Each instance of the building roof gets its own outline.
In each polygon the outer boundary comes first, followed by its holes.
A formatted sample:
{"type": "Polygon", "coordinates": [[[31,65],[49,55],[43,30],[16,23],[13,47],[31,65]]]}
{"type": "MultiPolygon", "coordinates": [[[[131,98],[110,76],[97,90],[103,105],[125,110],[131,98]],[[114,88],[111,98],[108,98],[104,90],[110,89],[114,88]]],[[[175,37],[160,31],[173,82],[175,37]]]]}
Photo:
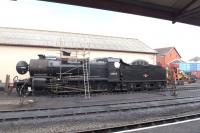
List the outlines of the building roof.
{"type": "Polygon", "coordinates": [[[173,61],[169,63],[172,64],[177,64],[182,63],[186,63],[186,62],[180,59],[175,59],[177,60],[173,60],[173,61]]]}
{"type": "Polygon", "coordinates": [[[42,47],[54,47],[75,48],[80,48],[78,49],[89,48],[95,50],[100,50],[119,51],[128,52],[147,53],[157,53],[157,52],[139,40],[138,39],[128,38],[115,37],[98,35],[93,35],[76,33],[64,32],[49,31],[39,30],[26,29],[12,28],[0,27],[0,44],[7,45],[31,46],[42,47]]]}
{"type": "Polygon", "coordinates": [[[200,61],[200,57],[196,56],[197,57],[194,57],[188,61],[190,61],[196,62],[200,61]]]}
{"type": "Polygon", "coordinates": [[[195,25],[200,26],[200,0],[44,0],[42,1],[56,2],[60,3],[76,5],[95,8],[103,9],[108,10],[121,12],[134,14],[164,19],[172,21],[173,23],[178,22],[180,22],[195,25]]]}
{"type": "Polygon", "coordinates": [[[167,55],[168,52],[173,48],[175,47],[166,47],[164,48],[158,48],[154,50],[158,51],[158,55],[167,55]]]}
{"type": "Polygon", "coordinates": [[[158,48],[153,50],[156,50],[158,53],[158,55],[163,56],[167,55],[168,53],[169,52],[173,49],[175,49],[179,56],[181,57],[179,53],[176,49],[175,47],[166,47],[164,48],[158,48]]]}

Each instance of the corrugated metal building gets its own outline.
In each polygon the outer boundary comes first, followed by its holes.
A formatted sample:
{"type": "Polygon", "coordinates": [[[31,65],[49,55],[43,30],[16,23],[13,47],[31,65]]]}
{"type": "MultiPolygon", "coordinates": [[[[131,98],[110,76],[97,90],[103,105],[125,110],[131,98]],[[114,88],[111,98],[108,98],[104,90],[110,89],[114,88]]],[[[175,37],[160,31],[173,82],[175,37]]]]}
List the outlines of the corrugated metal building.
{"type": "Polygon", "coordinates": [[[195,75],[199,80],[200,78],[200,63],[179,63],[178,66],[179,64],[179,69],[182,71],[192,73],[190,74],[195,75]]]}
{"type": "Polygon", "coordinates": [[[90,58],[107,57],[111,57],[122,58],[125,62],[130,63],[138,59],[147,61],[151,64],[156,64],[156,54],[157,52],[146,45],[142,42],[137,39],[129,38],[125,38],[106,36],[95,35],[83,34],[72,33],[49,31],[36,30],[24,29],[10,28],[6,28],[0,27],[0,59],[1,63],[0,76],[0,80],[5,80],[5,75],[10,74],[12,78],[14,75],[18,75],[15,69],[16,63],[21,60],[28,61],[33,58],[37,58],[37,54],[55,55],[59,55],[59,51],[60,47],[73,50],[80,50],[84,48],[90,48],[90,58]]]}

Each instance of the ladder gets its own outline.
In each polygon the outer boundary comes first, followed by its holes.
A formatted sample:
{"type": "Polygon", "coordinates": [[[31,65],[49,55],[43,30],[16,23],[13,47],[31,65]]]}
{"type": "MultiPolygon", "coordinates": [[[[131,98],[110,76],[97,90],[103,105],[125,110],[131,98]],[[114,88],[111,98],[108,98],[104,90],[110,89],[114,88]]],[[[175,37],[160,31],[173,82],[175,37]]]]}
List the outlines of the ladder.
{"type": "Polygon", "coordinates": [[[85,98],[91,99],[90,98],[90,91],[89,76],[89,69],[88,71],[89,63],[89,59],[87,58],[85,59],[83,59],[83,65],[82,63],[83,67],[83,78],[84,86],[85,94],[85,98]]]}

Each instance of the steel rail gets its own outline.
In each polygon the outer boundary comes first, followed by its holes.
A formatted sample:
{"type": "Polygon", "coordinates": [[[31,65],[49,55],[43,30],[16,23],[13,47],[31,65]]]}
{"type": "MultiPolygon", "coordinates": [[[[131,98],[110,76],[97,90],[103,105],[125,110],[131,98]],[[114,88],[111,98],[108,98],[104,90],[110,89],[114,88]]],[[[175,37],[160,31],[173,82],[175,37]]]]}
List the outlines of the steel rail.
{"type": "MultiPolygon", "coordinates": [[[[137,107],[129,106],[131,107],[114,108],[104,109],[92,110],[88,111],[84,111],[80,112],[79,109],[77,112],[73,112],[58,114],[53,114],[47,115],[49,114],[42,115],[28,116],[18,117],[14,117],[0,118],[0,122],[10,121],[25,120],[39,119],[46,118],[52,118],[65,117],[70,116],[87,115],[96,114],[107,113],[120,112],[131,111],[147,109],[158,108],[168,107],[175,106],[190,104],[200,103],[200,100],[195,100],[197,101],[193,101],[178,103],[167,104],[155,105],[147,106],[137,107]]],[[[4,115],[6,115],[5,113],[4,111],[4,115]]]]}
{"type": "Polygon", "coordinates": [[[13,113],[21,112],[36,111],[42,111],[53,110],[68,109],[84,108],[93,107],[110,106],[124,104],[122,105],[127,104],[131,104],[146,103],[156,102],[169,101],[177,100],[186,99],[190,99],[199,98],[195,96],[189,96],[187,97],[177,97],[173,98],[159,99],[152,100],[148,101],[150,100],[136,101],[131,101],[135,99],[128,99],[126,100],[125,98],[124,102],[111,103],[101,104],[84,105],[78,106],[69,106],[54,108],[55,107],[49,108],[42,108],[26,109],[10,110],[0,110],[0,113],[11,113],[15,112],[13,113]]]}

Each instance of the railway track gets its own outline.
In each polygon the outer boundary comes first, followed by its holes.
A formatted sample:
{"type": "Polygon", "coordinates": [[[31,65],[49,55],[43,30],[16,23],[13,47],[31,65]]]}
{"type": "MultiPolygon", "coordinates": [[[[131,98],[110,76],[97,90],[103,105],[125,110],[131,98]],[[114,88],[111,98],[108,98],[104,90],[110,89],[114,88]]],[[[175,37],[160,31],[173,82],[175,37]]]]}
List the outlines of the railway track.
{"type": "Polygon", "coordinates": [[[82,131],[78,131],[75,133],[102,133],[119,132],[131,132],[131,130],[141,128],[154,126],[159,125],[170,123],[172,123],[180,121],[188,120],[198,118],[200,118],[200,113],[197,113],[193,114],[189,114],[177,116],[172,116],[159,119],[158,119],[151,121],[146,121],[144,122],[131,124],[118,126],[114,127],[114,126],[112,127],[108,127],[104,128],[94,129],[82,131]]]}
{"type": "MultiPolygon", "coordinates": [[[[190,87],[186,86],[182,86],[182,87],[177,86],[176,89],[177,91],[188,90],[200,90],[200,85],[199,87],[197,86],[190,87]]],[[[168,88],[160,90],[161,91],[172,91],[173,89],[172,90],[169,86],[168,88]]]]}
{"type": "MultiPolygon", "coordinates": [[[[91,93],[92,96],[105,95],[115,95],[124,94],[128,94],[138,92],[163,92],[168,91],[172,91],[174,90],[169,87],[168,87],[164,89],[146,90],[148,89],[146,89],[134,91],[130,91],[114,92],[109,92],[103,91],[99,92],[91,93]]],[[[52,97],[71,97],[84,96],[84,94],[79,92],[75,93],[76,92],[69,94],[67,94],[63,93],[55,95],[56,94],[52,95],[50,96],[52,97]]],[[[182,87],[177,86],[176,91],[192,90],[200,90],[200,85],[199,87],[195,86],[187,87],[189,86],[180,86],[182,87]]]]}
{"type": "Polygon", "coordinates": [[[104,113],[123,112],[128,111],[132,111],[146,109],[159,108],[176,106],[189,104],[193,104],[200,103],[200,98],[192,97],[183,97],[181,98],[171,99],[165,100],[167,99],[161,100],[146,101],[134,102],[126,102],[107,104],[100,104],[81,106],[75,106],[67,107],[57,108],[39,109],[41,108],[28,110],[26,109],[22,110],[6,111],[0,111],[0,122],[23,120],[41,119],[46,118],[50,118],[65,117],[74,116],[87,115],[104,113]],[[149,106],[143,105],[141,105],[148,102],[149,106]]]}
{"type": "MultiPolygon", "coordinates": [[[[57,107],[59,108],[54,107],[52,108],[41,108],[27,109],[11,110],[0,110],[0,113],[4,113],[19,112],[37,111],[43,111],[52,110],[65,109],[74,108],[72,109],[81,108],[85,107],[83,108],[95,106],[97,107],[100,106],[100,107],[103,106],[109,106],[123,104],[127,104],[142,103],[148,103],[152,102],[167,101],[174,100],[189,99],[193,99],[197,97],[193,96],[189,96],[187,97],[181,97],[171,98],[157,99],[149,101],[150,100],[136,101],[132,101],[136,99],[135,98],[127,99],[120,99],[120,101],[123,100],[123,102],[112,103],[96,104],[87,105],[75,106],[57,107]]],[[[102,101],[105,102],[107,101],[102,101]]]]}
{"type": "MultiPolygon", "coordinates": [[[[166,88],[168,89],[154,90],[147,91],[149,90],[139,91],[138,90],[137,93],[139,92],[147,94],[154,94],[155,92],[159,95],[157,96],[160,97],[160,95],[165,95],[167,94],[161,92],[172,91],[174,90],[170,88],[166,88]]],[[[136,93],[135,91],[130,91],[132,92],[115,92],[111,93],[107,92],[97,93],[93,93],[90,95],[94,97],[96,96],[109,95],[113,96],[112,95],[129,94],[133,94],[136,93]]],[[[200,87],[180,87],[175,90],[177,91],[192,90],[200,90],[200,87]]],[[[61,95],[59,96],[66,97],[64,96],[70,97],[85,96],[82,94],[79,94],[75,95],[61,95]]],[[[123,101],[121,100],[129,102],[129,100],[136,100],[139,98],[129,98],[121,99],[120,97],[120,101],[123,101]]],[[[179,99],[186,98],[192,98],[195,96],[191,96],[187,97],[182,97],[179,99]]],[[[107,102],[107,100],[103,101],[101,102],[107,102]]],[[[168,99],[163,99],[165,100],[169,100],[169,98],[168,99]]],[[[170,98],[170,99],[174,99],[172,98],[170,98]]],[[[180,98],[175,98],[178,99],[180,98]]],[[[154,97],[155,99],[155,96],[154,97]]]]}

